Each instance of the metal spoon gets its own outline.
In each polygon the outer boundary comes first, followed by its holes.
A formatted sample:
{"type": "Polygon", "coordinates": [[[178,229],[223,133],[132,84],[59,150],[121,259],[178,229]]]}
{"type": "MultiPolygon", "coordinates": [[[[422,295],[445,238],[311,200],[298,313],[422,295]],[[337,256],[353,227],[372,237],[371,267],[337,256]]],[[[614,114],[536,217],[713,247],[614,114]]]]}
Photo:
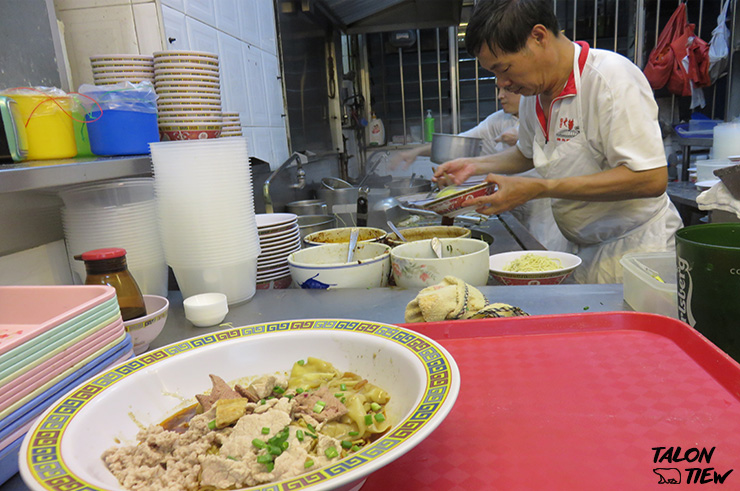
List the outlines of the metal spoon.
{"type": "Polygon", "coordinates": [[[400,231],[393,223],[391,220],[387,220],[387,224],[402,242],[407,242],[407,241],[400,231]]]}
{"type": "Polygon", "coordinates": [[[359,228],[353,227],[351,230],[349,243],[349,247],[347,259],[347,263],[352,262],[354,253],[356,247],[359,234],[359,228]]]}
{"type": "Polygon", "coordinates": [[[432,237],[431,242],[431,246],[433,251],[437,258],[442,258],[442,245],[440,241],[437,237],[432,237]]]}

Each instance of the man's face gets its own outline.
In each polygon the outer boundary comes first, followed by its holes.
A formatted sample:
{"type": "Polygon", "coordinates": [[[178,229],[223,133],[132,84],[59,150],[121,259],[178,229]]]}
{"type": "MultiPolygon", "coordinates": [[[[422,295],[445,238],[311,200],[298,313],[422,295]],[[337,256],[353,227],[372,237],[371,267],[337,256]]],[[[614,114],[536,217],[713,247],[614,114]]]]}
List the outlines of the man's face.
{"type": "Polygon", "coordinates": [[[505,88],[499,87],[498,98],[502,108],[505,113],[510,114],[518,115],[520,98],[520,95],[509,91],[505,88]]]}
{"type": "Polygon", "coordinates": [[[492,72],[496,77],[498,86],[515,94],[529,96],[543,93],[547,84],[547,75],[543,69],[543,65],[541,57],[542,49],[531,37],[524,48],[516,53],[500,53],[496,57],[491,51],[488,46],[484,44],[477,57],[482,67],[492,72]]]}

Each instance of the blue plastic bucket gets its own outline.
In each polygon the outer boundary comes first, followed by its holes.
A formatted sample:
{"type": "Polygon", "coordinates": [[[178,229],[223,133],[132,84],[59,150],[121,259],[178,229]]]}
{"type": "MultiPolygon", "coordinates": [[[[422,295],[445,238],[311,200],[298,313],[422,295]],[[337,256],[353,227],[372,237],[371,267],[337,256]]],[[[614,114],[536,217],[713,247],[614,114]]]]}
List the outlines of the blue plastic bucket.
{"type": "Polygon", "coordinates": [[[99,120],[100,112],[96,111],[88,114],[86,119],[90,122],[87,125],[91,151],[97,155],[137,155],[149,153],[148,143],[160,141],[156,113],[152,113],[113,109],[105,109],[99,120]]]}

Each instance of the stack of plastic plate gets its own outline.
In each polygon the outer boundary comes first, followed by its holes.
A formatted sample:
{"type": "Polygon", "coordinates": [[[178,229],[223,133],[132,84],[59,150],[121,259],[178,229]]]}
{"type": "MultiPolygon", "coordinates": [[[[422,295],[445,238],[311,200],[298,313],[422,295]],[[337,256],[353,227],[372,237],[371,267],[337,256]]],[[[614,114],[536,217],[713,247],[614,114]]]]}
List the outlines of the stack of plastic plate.
{"type": "Polygon", "coordinates": [[[126,178],[102,183],[80,185],[63,190],[59,194],[63,202],[62,217],[69,260],[76,284],[83,284],[86,277],[84,262],[75,260],[74,256],[90,250],[112,247],[124,248],[127,252],[127,265],[143,293],[166,297],[168,293],[168,273],[156,218],[156,207],[153,178],[126,178]]]}
{"type": "Polygon", "coordinates": [[[172,267],[183,297],[201,293],[218,292],[225,294],[230,304],[248,300],[254,295],[256,288],[256,270],[260,247],[254,210],[252,179],[245,138],[235,137],[191,141],[159,142],[150,144],[153,165],[158,219],[166,261],[172,267]]]}
{"type": "Polygon", "coordinates": [[[0,286],[0,483],[4,482],[18,471],[18,453],[22,439],[36,417],[60,396],[84,380],[134,355],[130,336],[125,331],[114,289],[108,286],[0,286]]]}
{"type": "Polygon", "coordinates": [[[126,81],[131,82],[154,81],[154,66],[153,57],[149,55],[111,54],[109,55],[96,55],[90,57],[95,85],[110,85],[126,81]]]}
{"type": "Polygon", "coordinates": [[[158,106],[160,137],[161,141],[219,138],[223,124],[221,109],[221,102],[218,54],[196,51],[161,51],[154,53],[154,74],[155,88],[159,97],[158,106]]]}
{"type": "Polygon", "coordinates": [[[223,112],[223,126],[221,134],[221,137],[242,136],[242,130],[240,117],[239,113],[223,112]]]}
{"type": "Polygon", "coordinates": [[[261,252],[258,258],[257,271],[257,289],[281,289],[288,288],[292,282],[287,258],[291,253],[301,249],[301,240],[299,228],[297,221],[297,215],[290,213],[273,213],[271,214],[260,214],[256,216],[261,252]]]}

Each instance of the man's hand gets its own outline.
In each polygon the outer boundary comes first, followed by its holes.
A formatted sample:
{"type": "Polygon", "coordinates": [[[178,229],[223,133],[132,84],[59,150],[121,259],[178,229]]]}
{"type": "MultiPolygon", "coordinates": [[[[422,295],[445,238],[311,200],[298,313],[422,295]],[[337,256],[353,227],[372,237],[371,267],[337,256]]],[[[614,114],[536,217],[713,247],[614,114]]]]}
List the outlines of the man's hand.
{"type": "Polygon", "coordinates": [[[497,142],[502,142],[509,146],[513,146],[517,144],[518,138],[518,128],[511,128],[494,139],[497,142]]]}
{"type": "Polygon", "coordinates": [[[510,210],[532,199],[541,197],[546,192],[547,188],[545,180],[536,178],[496,175],[498,174],[489,174],[486,178],[486,182],[497,185],[497,189],[493,194],[471,200],[468,204],[477,206],[476,211],[483,214],[490,215],[499,214],[510,210]]]}
{"type": "Polygon", "coordinates": [[[432,180],[436,182],[441,186],[460,185],[470,177],[477,173],[478,168],[477,163],[473,158],[461,158],[449,161],[439,166],[436,170],[432,180]]]}

